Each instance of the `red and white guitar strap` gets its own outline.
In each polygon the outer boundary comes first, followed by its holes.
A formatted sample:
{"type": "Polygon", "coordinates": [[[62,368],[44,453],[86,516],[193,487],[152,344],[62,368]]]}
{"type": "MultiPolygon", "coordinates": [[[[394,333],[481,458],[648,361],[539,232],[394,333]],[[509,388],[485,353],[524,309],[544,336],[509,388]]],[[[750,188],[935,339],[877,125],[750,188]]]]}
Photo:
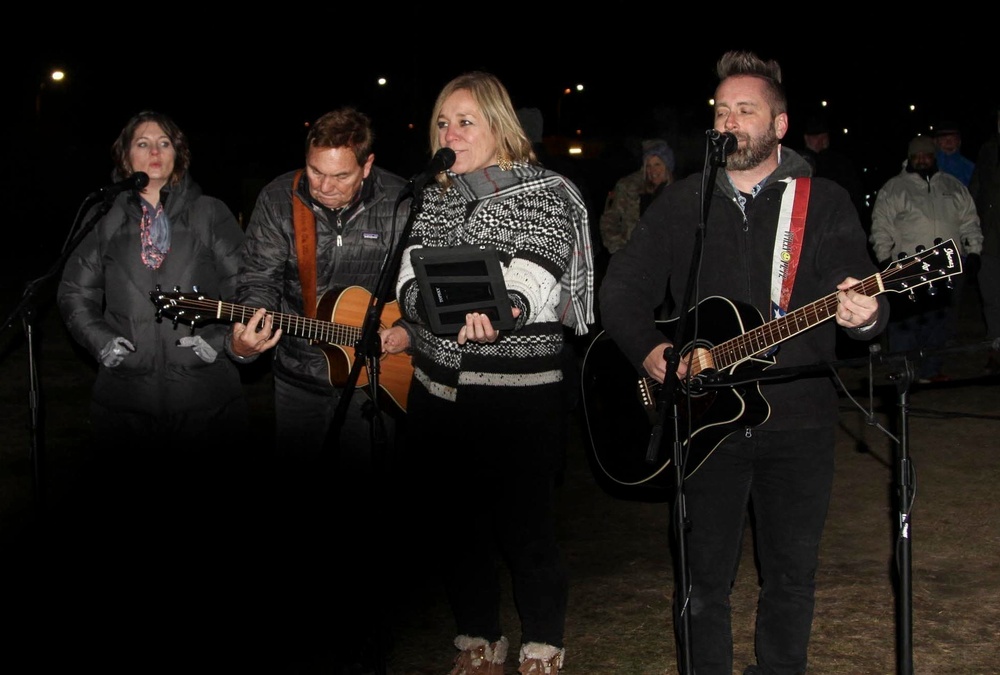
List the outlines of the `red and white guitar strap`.
{"type": "Polygon", "coordinates": [[[790,299],[798,268],[809,198],[811,181],[808,177],[797,179],[785,179],[789,184],[782,197],[774,246],[771,288],[771,319],[779,318],[788,312],[790,299]]]}

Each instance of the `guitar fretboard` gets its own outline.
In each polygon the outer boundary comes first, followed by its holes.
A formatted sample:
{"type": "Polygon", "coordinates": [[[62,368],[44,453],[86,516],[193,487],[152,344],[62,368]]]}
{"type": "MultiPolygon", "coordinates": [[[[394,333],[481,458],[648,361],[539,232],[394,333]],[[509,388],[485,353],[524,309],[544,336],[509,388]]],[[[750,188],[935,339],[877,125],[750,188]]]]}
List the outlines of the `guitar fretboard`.
{"type": "MultiPolygon", "coordinates": [[[[729,367],[755,355],[765,352],[775,345],[835,316],[838,304],[837,292],[835,292],[767,323],[720,344],[710,350],[714,367],[718,369],[729,367]]],[[[875,274],[852,286],[852,290],[867,296],[872,297],[885,291],[879,283],[879,275],[875,274]]]]}
{"type": "MultiPolygon", "coordinates": [[[[342,324],[294,315],[268,312],[268,316],[272,317],[274,326],[281,329],[287,334],[330,344],[347,346],[355,344],[361,337],[361,327],[342,324]]],[[[250,307],[211,299],[186,298],[174,302],[174,306],[181,310],[176,312],[178,319],[186,319],[188,310],[199,313],[188,320],[200,320],[210,318],[247,323],[252,317],[256,310],[250,307]]]]}

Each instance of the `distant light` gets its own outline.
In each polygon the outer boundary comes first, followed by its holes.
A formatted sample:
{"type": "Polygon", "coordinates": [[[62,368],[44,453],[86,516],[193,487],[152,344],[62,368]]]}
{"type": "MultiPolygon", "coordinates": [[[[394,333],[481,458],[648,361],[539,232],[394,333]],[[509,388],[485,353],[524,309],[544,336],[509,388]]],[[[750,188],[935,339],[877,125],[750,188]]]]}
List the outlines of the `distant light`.
{"type": "Polygon", "coordinates": [[[576,129],[575,132],[577,136],[582,136],[582,129],[576,129]]]}
{"type": "Polygon", "coordinates": [[[710,98],[709,100],[708,98],[708,105],[714,107],[715,103],[715,99],[714,98],[710,98]]]}
{"type": "Polygon", "coordinates": [[[568,95],[572,92],[571,88],[569,88],[567,87],[563,92],[564,95],[568,95]]]}
{"type": "Polygon", "coordinates": [[[583,151],[581,146],[573,145],[568,148],[568,154],[573,155],[581,155],[583,151]]]}
{"type": "Polygon", "coordinates": [[[909,107],[909,109],[911,112],[915,111],[916,107],[915,105],[911,104],[909,107]]]}
{"type": "Polygon", "coordinates": [[[843,134],[846,135],[849,133],[848,129],[845,127],[842,131],[843,134]]]}
{"type": "Polygon", "coordinates": [[[50,75],[51,79],[56,82],[62,81],[65,77],[64,71],[59,70],[55,70],[50,75]]]}
{"type": "Polygon", "coordinates": [[[820,102],[821,107],[827,107],[828,103],[828,102],[824,100],[820,102]]]}
{"type": "Polygon", "coordinates": [[[584,89],[584,85],[582,84],[578,84],[576,85],[576,89],[578,92],[582,92],[584,89]]]}
{"type": "Polygon", "coordinates": [[[377,83],[381,86],[383,86],[387,84],[387,82],[386,78],[382,77],[378,78],[377,83]]]}

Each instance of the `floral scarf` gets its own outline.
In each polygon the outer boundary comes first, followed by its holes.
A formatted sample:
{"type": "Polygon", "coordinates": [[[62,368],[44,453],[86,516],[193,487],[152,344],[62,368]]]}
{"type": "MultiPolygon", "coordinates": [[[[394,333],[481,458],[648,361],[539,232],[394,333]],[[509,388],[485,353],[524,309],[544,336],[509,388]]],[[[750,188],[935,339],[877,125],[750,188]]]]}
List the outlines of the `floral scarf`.
{"type": "Polygon", "coordinates": [[[140,225],[141,231],[141,257],[145,265],[152,269],[158,269],[163,261],[170,248],[170,221],[164,212],[162,202],[154,207],[143,199],[142,204],[143,213],[140,225]]]}

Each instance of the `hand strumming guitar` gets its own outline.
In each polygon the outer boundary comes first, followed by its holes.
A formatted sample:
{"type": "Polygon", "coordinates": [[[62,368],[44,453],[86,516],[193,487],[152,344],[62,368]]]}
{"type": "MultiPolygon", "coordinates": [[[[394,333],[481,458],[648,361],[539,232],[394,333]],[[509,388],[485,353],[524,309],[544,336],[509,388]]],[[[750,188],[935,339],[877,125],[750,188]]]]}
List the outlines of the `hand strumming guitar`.
{"type": "MultiPolygon", "coordinates": [[[[670,342],[665,342],[656,346],[646,357],[643,362],[643,367],[650,377],[662,384],[665,380],[667,367],[666,354],[666,350],[674,346],[670,342]]],[[[688,370],[688,364],[683,358],[679,361],[676,376],[682,380],[686,375],[688,370]]]]}

